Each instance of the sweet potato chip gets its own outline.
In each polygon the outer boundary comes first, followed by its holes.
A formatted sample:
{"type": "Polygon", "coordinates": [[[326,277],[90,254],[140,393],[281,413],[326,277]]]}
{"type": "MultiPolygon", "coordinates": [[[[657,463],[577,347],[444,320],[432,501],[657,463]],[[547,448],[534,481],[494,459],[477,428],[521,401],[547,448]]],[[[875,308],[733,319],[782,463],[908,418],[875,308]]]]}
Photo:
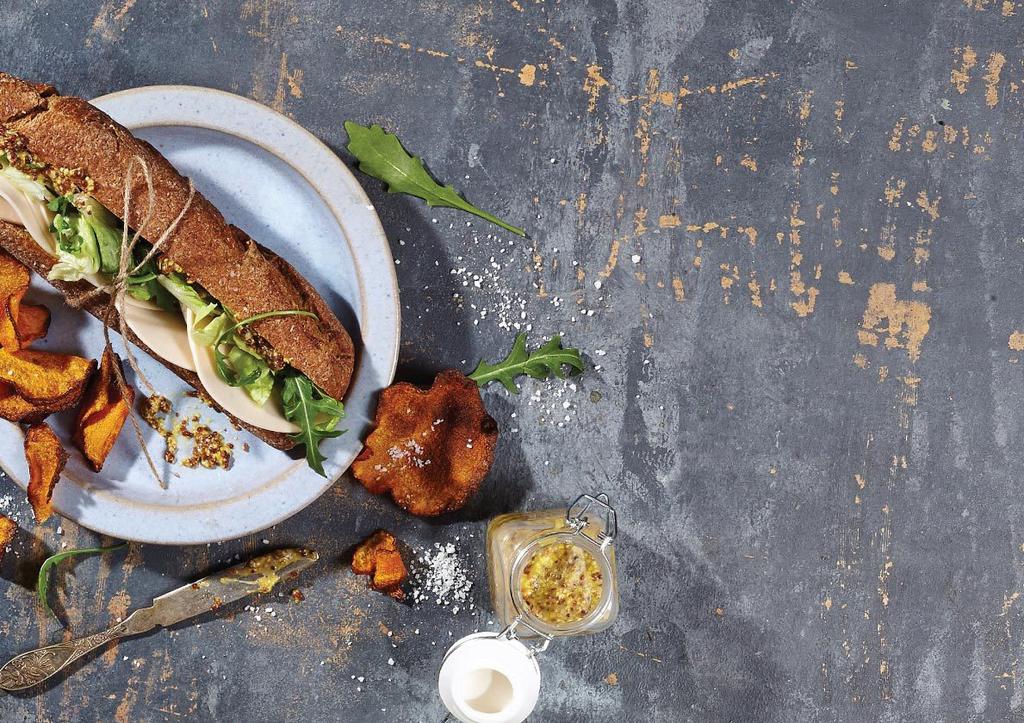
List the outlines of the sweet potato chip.
{"type": "Polygon", "coordinates": [[[52,515],[51,501],[54,489],[69,456],[50,427],[44,423],[38,423],[28,428],[25,435],[24,449],[29,469],[28,499],[33,509],[37,522],[42,523],[52,515]]]}
{"type": "Polygon", "coordinates": [[[478,488],[491,466],[498,435],[496,422],[486,413],[477,385],[461,373],[450,370],[438,374],[430,390],[422,390],[408,383],[398,383],[382,391],[376,412],[375,427],[352,467],[354,476],[371,492],[377,494],[389,492],[397,504],[413,514],[421,516],[433,516],[460,509],[478,488]]]}
{"type": "Polygon", "coordinates": [[[17,529],[16,523],[12,520],[0,514],[0,561],[3,558],[6,547],[12,542],[17,529]]]}
{"type": "Polygon", "coordinates": [[[16,329],[16,324],[21,300],[28,288],[30,281],[30,273],[29,269],[4,252],[0,252],[0,346],[11,351],[18,349],[20,345],[16,329]]]}
{"type": "Polygon", "coordinates": [[[15,324],[15,331],[18,342],[21,348],[25,348],[34,341],[44,338],[48,330],[50,322],[50,313],[47,307],[39,305],[19,303],[15,324]]]}
{"type": "Polygon", "coordinates": [[[372,589],[385,593],[399,600],[405,599],[401,586],[408,576],[408,571],[402,559],[396,538],[385,530],[379,530],[360,544],[355,551],[352,562],[352,570],[357,574],[373,576],[370,582],[372,589]]]}
{"type": "Polygon", "coordinates": [[[78,389],[80,391],[95,367],[96,362],[72,355],[26,349],[15,351],[0,348],[0,380],[7,382],[25,399],[36,402],[57,400],[78,389]]]}
{"type": "Polygon", "coordinates": [[[84,390],[84,386],[79,386],[63,396],[53,400],[31,401],[24,398],[9,384],[0,382],[0,419],[27,424],[34,424],[44,419],[51,414],[66,410],[76,405],[84,390]]]}
{"type": "Polygon", "coordinates": [[[79,407],[74,428],[73,441],[95,472],[100,471],[122,428],[131,411],[135,396],[134,389],[127,387],[128,396],[124,399],[118,384],[115,365],[121,366],[121,360],[107,348],[103,354],[98,371],[92,377],[79,407]]]}

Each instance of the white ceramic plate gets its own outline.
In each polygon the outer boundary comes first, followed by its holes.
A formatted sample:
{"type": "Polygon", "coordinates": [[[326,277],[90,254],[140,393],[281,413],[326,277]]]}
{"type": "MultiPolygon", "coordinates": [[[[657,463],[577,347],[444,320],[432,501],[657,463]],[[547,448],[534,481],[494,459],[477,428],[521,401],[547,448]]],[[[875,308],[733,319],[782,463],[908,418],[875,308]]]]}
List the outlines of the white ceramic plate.
{"type": "MultiPolygon", "coordinates": [[[[345,402],[347,413],[342,437],[322,442],[327,480],[309,469],[304,459],[295,460],[246,433],[234,430],[226,419],[185,394],[189,387],[142,352],[136,352],[144,372],[181,414],[198,413],[235,445],[234,463],[229,471],[162,465],[170,488],[161,490],[149,472],[130,426],[126,425],[101,474],[94,474],[74,450],[54,495],[55,510],[83,526],[122,539],[168,544],[196,544],[239,537],[281,522],[318,498],[348,467],[360,449],[377,392],[392,381],[399,347],[400,307],[392,256],[380,222],[359,183],[330,149],[289,118],[253,101],[221,91],[185,86],[151,86],[123,91],[98,98],[91,102],[158,148],[232,222],[294,265],[320,291],[353,336],[357,352],[357,366],[345,402]]],[[[87,313],[70,310],[43,280],[35,278],[28,299],[48,305],[54,316],[47,339],[34,346],[98,358],[103,348],[101,325],[87,313]]],[[[16,424],[0,431],[0,466],[23,488],[28,480],[21,433],[16,424]]],[[[69,440],[73,412],[49,418],[60,438],[69,440]]],[[[150,453],[161,461],[164,440],[143,424],[150,453]]]]}

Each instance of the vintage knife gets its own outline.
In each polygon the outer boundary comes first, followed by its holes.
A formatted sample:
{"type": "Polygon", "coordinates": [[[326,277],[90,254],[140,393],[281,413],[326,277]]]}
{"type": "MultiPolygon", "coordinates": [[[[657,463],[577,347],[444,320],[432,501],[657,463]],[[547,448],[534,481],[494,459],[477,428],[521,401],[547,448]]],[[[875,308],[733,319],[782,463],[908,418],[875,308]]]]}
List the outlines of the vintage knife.
{"type": "Polygon", "coordinates": [[[0,668],[0,689],[11,691],[26,689],[44,681],[87,653],[117,638],[142,634],[158,626],[167,627],[187,619],[210,611],[254,593],[267,593],[281,580],[291,579],[318,560],[318,554],[313,550],[302,548],[287,548],[268,553],[186,585],[154,599],[151,606],[138,609],[108,630],[80,639],[59,643],[20,654],[0,668]]]}

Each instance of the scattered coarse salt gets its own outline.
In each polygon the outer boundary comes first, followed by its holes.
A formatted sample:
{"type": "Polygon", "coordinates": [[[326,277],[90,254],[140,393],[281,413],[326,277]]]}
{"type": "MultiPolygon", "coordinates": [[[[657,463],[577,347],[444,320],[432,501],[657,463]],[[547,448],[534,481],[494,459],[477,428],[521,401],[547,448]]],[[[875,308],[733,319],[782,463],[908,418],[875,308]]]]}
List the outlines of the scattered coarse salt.
{"type": "Polygon", "coordinates": [[[411,566],[412,588],[412,598],[414,603],[418,604],[432,598],[438,605],[445,606],[455,603],[468,603],[469,593],[473,585],[458,555],[458,550],[453,543],[434,543],[432,548],[418,550],[418,556],[411,566]]]}

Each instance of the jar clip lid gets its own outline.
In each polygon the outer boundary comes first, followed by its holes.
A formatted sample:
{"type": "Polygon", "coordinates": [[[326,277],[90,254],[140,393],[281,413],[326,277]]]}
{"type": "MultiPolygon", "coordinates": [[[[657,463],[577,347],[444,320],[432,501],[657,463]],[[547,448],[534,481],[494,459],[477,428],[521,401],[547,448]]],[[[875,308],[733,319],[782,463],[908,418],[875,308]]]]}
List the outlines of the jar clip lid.
{"type": "Polygon", "coordinates": [[[610,545],[614,540],[617,534],[617,518],[615,509],[610,505],[608,496],[604,493],[600,493],[595,496],[588,494],[582,494],[570,505],[566,512],[566,523],[576,532],[588,536],[603,547],[610,545]],[[596,512],[603,513],[603,524],[594,537],[587,535],[586,529],[590,523],[588,514],[592,509],[596,512]]]}

